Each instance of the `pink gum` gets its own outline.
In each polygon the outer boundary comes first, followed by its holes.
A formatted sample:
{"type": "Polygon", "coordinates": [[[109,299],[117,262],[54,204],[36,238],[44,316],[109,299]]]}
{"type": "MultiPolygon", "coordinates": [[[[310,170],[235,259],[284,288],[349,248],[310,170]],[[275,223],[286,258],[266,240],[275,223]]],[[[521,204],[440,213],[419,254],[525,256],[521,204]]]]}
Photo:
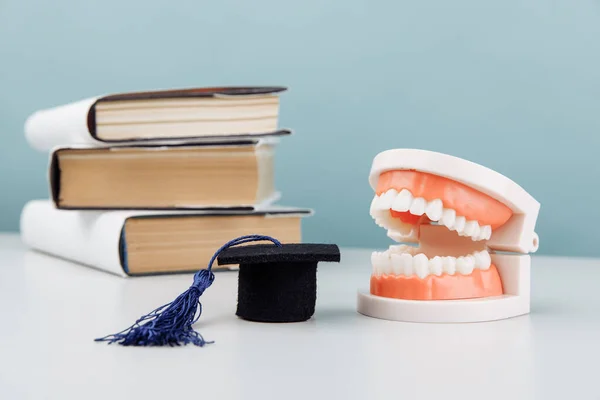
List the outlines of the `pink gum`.
{"type": "MultiPolygon", "coordinates": [[[[493,230],[504,224],[512,215],[511,209],[499,201],[487,195],[461,183],[440,176],[418,171],[393,170],[382,173],[379,178],[376,193],[379,195],[394,187],[398,192],[406,188],[416,197],[421,197],[428,201],[440,198],[444,207],[454,209],[458,215],[463,216],[468,220],[478,221],[480,225],[491,225],[493,230]]],[[[392,215],[403,219],[402,215],[392,215]]],[[[395,213],[399,214],[409,214],[407,213],[395,213]]]]}
{"type": "Polygon", "coordinates": [[[502,282],[494,264],[487,271],[476,269],[469,275],[462,275],[458,274],[452,275],[444,274],[440,276],[430,275],[422,279],[415,275],[409,277],[392,275],[372,276],[370,282],[370,290],[371,294],[383,297],[412,300],[450,300],[498,296],[503,294],[502,282]]]}

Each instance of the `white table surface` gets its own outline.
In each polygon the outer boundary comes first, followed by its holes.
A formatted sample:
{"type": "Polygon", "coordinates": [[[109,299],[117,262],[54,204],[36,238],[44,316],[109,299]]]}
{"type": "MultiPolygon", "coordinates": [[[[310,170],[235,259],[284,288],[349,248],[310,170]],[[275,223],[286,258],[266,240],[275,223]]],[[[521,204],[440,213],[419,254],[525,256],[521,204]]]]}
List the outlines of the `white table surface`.
{"type": "Polygon", "coordinates": [[[527,399],[600,399],[598,380],[600,372],[600,260],[588,259],[533,257],[532,314],[498,322],[470,324],[422,324],[393,322],[364,317],[355,311],[357,288],[367,288],[370,270],[370,250],[342,249],[342,263],[319,264],[317,310],[310,322],[288,324],[266,324],[243,321],[235,317],[237,272],[222,272],[202,297],[204,312],[196,328],[206,338],[217,342],[204,348],[191,346],[175,348],[134,348],[93,342],[94,338],[119,331],[159,305],[171,301],[191,284],[191,274],[125,279],[26,250],[16,235],[0,235],[0,399],[342,399],[527,399]]]}

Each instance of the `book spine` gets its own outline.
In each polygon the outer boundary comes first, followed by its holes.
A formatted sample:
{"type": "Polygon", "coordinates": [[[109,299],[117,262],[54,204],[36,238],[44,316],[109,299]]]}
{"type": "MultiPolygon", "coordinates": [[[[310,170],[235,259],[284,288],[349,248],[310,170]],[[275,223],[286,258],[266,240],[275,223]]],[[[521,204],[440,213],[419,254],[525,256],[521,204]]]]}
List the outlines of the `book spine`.
{"type": "Polygon", "coordinates": [[[81,144],[85,145],[102,146],[102,143],[94,139],[90,133],[88,122],[89,113],[98,98],[91,98],[44,110],[38,111],[29,116],[25,123],[25,136],[29,145],[36,150],[40,151],[47,152],[56,147],[81,144]]]}
{"type": "Polygon", "coordinates": [[[116,212],[82,211],[66,211],[55,209],[49,200],[34,200],[27,203],[22,211],[20,224],[21,238],[24,244],[35,250],[49,254],[121,276],[127,276],[122,266],[121,257],[121,236],[126,217],[126,213],[116,212]]]}

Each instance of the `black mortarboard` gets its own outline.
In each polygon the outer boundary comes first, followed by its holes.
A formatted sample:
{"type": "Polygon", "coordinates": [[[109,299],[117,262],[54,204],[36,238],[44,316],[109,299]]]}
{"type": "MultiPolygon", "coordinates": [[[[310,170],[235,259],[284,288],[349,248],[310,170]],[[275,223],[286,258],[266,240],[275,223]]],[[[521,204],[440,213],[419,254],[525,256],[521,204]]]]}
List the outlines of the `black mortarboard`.
{"type": "Polygon", "coordinates": [[[317,290],[316,274],[318,262],[340,262],[340,254],[338,246],[333,244],[283,244],[279,246],[272,244],[265,245],[261,244],[227,248],[217,258],[218,265],[239,264],[238,293],[238,302],[236,315],[247,320],[263,322],[296,322],[308,320],[314,314],[317,290]]]}

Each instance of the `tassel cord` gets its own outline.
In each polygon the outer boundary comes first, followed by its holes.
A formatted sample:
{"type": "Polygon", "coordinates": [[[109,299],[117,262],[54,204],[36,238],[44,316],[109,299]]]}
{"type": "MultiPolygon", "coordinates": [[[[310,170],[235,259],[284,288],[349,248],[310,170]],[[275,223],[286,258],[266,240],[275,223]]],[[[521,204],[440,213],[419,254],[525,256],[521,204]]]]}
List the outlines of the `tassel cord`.
{"type": "Polygon", "coordinates": [[[117,333],[95,339],[95,341],[104,341],[110,344],[117,343],[126,346],[161,346],[165,345],[174,346],[191,343],[198,346],[213,343],[213,341],[207,341],[197,332],[191,326],[197,322],[201,315],[202,309],[200,298],[204,291],[212,285],[215,277],[212,271],[212,266],[221,252],[228,248],[249,242],[270,241],[279,247],[281,243],[272,237],[261,235],[245,235],[232,240],[226,243],[217,250],[210,260],[207,267],[195,273],[193,284],[173,301],[157,308],[140,318],[131,326],[117,333]]]}

